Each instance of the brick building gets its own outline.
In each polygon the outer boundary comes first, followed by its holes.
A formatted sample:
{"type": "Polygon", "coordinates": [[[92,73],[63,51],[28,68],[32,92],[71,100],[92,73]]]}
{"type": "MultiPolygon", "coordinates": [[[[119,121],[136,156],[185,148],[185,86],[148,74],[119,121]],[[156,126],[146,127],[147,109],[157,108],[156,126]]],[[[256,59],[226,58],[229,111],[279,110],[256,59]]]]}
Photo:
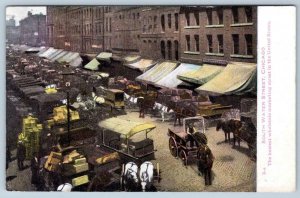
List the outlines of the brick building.
{"type": "Polygon", "coordinates": [[[115,54],[121,55],[130,54],[138,54],[146,58],[157,59],[179,60],[183,62],[200,63],[206,62],[219,63],[229,61],[256,62],[256,33],[257,29],[256,25],[257,17],[256,7],[252,7],[188,6],[98,6],[91,7],[87,6],[55,6],[47,8],[47,14],[48,42],[50,46],[79,52],[96,54],[102,51],[111,51],[115,54]]]}
{"type": "Polygon", "coordinates": [[[184,62],[199,63],[205,62],[220,63],[223,61],[256,62],[257,24],[256,25],[257,17],[256,7],[217,7],[183,7],[180,12],[180,27],[181,31],[180,38],[180,60],[184,62]]]}
{"type": "Polygon", "coordinates": [[[28,16],[20,21],[20,43],[22,44],[26,44],[32,46],[38,46],[45,45],[47,40],[46,33],[46,16],[42,14],[36,14],[34,15],[30,12],[28,12],[28,16]]]}
{"type": "Polygon", "coordinates": [[[15,20],[16,19],[12,18],[8,20],[6,20],[6,42],[9,44],[19,44],[20,40],[20,27],[18,26],[16,26],[15,20]]]}

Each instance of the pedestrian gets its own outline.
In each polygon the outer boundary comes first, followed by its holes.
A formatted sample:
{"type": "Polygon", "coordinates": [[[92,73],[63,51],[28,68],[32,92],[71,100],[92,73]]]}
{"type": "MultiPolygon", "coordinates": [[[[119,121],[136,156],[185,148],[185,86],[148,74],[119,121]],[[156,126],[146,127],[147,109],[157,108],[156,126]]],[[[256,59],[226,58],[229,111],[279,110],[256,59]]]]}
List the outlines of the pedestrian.
{"type": "Polygon", "coordinates": [[[214,157],[211,151],[207,145],[201,144],[203,145],[200,145],[197,155],[198,157],[198,171],[204,175],[205,185],[211,185],[212,183],[212,172],[211,170],[213,165],[214,157]]]}
{"type": "Polygon", "coordinates": [[[35,152],[33,155],[32,159],[31,160],[31,170],[32,174],[31,179],[31,183],[35,185],[38,185],[39,168],[39,158],[37,153],[35,152]]]}
{"type": "Polygon", "coordinates": [[[11,161],[11,154],[9,145],[7,145],[6,148],[6,171],[8,169],[9,165],[9,164],[11,161]]]}
{"type": "Polygon", "coordinates": [[[23,170],[24,168],[24,161],[26,157],[26,147],[24,145],[21,141],[18,141],[17,148],[17,160],[18,168],[19,170],[23,170]]]}

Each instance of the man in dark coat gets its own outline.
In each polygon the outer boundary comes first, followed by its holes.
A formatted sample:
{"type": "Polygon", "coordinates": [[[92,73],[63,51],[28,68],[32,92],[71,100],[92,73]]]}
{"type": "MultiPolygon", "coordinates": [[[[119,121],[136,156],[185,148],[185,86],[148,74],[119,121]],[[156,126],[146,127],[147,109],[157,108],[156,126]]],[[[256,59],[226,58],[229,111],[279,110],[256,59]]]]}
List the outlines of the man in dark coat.
{"type": "Polygon", "coordinates": [[[19,170],[23,170],[24,168],[24,162],[26,155],[26,148],[23,143],[19,141],[17,145],[17,162],[19,170]]]}
{"type": "Polygon", "coordinates": [[[36,153],[34,153],[32,158],[31,161],[31,173],[32,171],[31,182],[32,184],[36,185],[38,184],[39,176],[38,178],[39,174],[39,161],[38,154],[36,153]]]}
{"type": "Polygon", "coordinates": [[[203,175],[204,173],[205,185],[211,185],[212,183],[212,177],[211,170],[213,165],[214,157],[211,151],[207,145],[203,144],[202,143],[199,147],[198,154],[197,152],[198,160],[198,170],[200,174],[200,171],[203,175]]]}

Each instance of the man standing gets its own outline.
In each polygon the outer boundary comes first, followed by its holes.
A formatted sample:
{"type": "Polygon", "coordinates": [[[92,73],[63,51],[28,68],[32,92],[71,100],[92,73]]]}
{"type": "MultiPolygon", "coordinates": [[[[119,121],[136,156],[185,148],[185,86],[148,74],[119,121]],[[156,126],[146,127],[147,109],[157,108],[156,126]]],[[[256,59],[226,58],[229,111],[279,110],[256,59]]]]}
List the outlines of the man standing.
{"type": "Polygon", "coordinates": [[[205,185],[211,185],[212,183],[212,177],[211,170],[213,165],[214,157],[211,151],[207,145],[203,144],[200,145],[197,155],[198,157],[198,170],[200,174],[200,171],[203,175],[204,173],[205,185]]]}
{"type": "Polygon", "coordinates": [[[26,148],[22,142],[20,140],[17,145],[17,162],[19,170],[23,170],[24,168],[24,162],[26,155],[26,148]]]}

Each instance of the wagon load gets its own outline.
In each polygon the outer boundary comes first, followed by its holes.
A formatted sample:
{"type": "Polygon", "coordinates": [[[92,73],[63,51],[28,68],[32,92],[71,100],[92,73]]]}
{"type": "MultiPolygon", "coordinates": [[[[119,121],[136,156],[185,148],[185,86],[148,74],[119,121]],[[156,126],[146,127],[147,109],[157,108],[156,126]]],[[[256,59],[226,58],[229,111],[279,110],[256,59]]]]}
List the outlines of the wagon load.
{"type": "MultiPolygon", "coordinates": [[[[54,124],[58,124],[67,123],[67,114],[68,114],[66,105],[62,105],[64,106],[56,107],[53,110],[53,117],[49,120],[47,120],[48,128],[52,128],[50,127],[54,125],[54,124]]],[[[78,121],[80,118],[79,113],[76,111],[70,109],[70,121],[78,121]]]]}
{"type": "Polygon", "coordinates": [[[39,150],[40,141],[40,137],[42,129],[42,124],[38,124],[38,122],[37,118],[36,118],[31,115],[26,116],[28,117],[23,118],[22,131],[18,136],[18,142],[20,142],[25,146],[26,150],[26,159],[31,159],[33,156],[35,152],[36,154],[39,150]]]}
{"type": "Polygon", "coordinates": [[[48,157],[46,162],[45,163],[44,168],[49,171],[54,172],[58,171],[59,167],[58,169],[60,163],[62,162],[62,154],[58,152],[54,152],[52,151],[48,157]]]}
{"type": "Polygon", "coordinates": [[[65,171],[64,174],[65,175],[73,175],[84,172],[89,170],[89,166],[85,157],[77,152],[78,151],[74,150],[72,152],[64,156],[63,166],[65,171]]]}

